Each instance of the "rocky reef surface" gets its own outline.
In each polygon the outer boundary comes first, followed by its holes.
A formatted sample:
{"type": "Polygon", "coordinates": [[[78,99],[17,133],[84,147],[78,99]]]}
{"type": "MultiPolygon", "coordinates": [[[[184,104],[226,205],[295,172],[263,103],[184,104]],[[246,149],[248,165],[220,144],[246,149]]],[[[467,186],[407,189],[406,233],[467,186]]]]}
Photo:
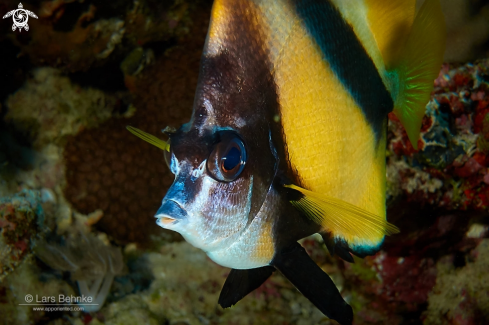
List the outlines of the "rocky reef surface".
{"type": "MultiPolygon", "coordinates": [[[[39,20],[30,19],[30,32],[0,34],[0,47],[7,58],[0,68],[3,78],[0,90],[0,323],[15,324],[333,324],[277,272],[263,285],[232,308],[224,310],[217,305],[217,298],[229,270],[217,265],[174,233],[165,231],[155,225],[153,216],[172,179],[160,151],[132,136],[124,127],[131,125],[157,135],[164,126],[178,127],[189,119],[199,70],[199,62],[209,20],[210,1],[190,2],[182,0],[96,1],[54,1],[23,4],[39,15],[39,20]],[[89,293],[98,299],[96,307],[80,304],[86,310],[36,310],[23,305],[28,295],[43,297],[76,296],[89,293]]],[[[387,238],[380,253],[351,264],[330,256],[320,238],[312,237],[301,241],[311,256],[331,277],[356,313],[354,324],[489,324],[488,276],[489,250],[489,59],[466,64],[445,64],[442,68],[424,118],[418,151],[413,149],[404,130],[394,115],[389,118],[387,169],[388,191],[388,220],[401,228],[401,234],[387,238]]],[[[18,6],[15,1],[0,2],[0,13],[18,6]]],[[[10,31],[9,22],[2,20],[0,27],[10,31]]],[[[485,10],[475,16],[484,17],[485,10]]]]}

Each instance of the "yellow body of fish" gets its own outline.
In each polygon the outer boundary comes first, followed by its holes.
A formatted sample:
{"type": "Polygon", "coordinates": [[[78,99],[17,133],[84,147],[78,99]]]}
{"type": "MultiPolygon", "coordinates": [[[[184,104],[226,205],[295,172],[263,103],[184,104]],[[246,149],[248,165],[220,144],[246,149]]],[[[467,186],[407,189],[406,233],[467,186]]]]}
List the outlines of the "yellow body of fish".
{"type": "MultiPolygon", "coordinates": [[[[370,123],[356,100],[322,50],[317,37],[312,36],[304,18],[297,14],[298,1],[264,1],[254,0],[247,4],[249,12],[261,34],[265,50],[269,55],[273,76],[277,86],[280,105],[280,117],[290,166],[297,174],[298,186],[321,195],[342,200],[385,220],[385,156],[386,116],[378,116],[385,121],[379,129],[370,123]]],[[[424,110],[432,84],[438,73],[444,48],[444,23],[438,1],[427,1],[414,20],[416,0],[333,0],[329,3],[335,7],[351,28],[374,66],[386,89],[391,95],[394,110],[404,124],[415,147],[424,110]]],[[[395,232],[394,228],[383,231],[374,226],[371,231],[364,232],[365,224],[354,220],[341,220],[339,225],[329,222],[327,216],[323,220],[326,230],[354,245],[378,246],[386,233],[395,232]]],[[[207,54],[211,55],[224,47],[233,8],[240,5],[237,0],[219,0],[215,2],[208,42],[207,54]]],[[[355,61],[354,49],[345,47],[336,55],[347,55],[355,61]]],[[[310,1],[306,5],[314,6],[322,1],[310,1]]],[[[345,82],[356,83],[355,78],[345,82]]]]}

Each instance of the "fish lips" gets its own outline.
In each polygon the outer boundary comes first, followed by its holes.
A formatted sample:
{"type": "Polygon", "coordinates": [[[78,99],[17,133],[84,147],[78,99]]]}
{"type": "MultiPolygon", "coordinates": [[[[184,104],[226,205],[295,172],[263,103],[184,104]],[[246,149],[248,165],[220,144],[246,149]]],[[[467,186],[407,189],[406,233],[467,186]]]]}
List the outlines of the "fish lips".
{"type": "Polygon", "coordinates": [[[157,222],[158,225],[163,228],[171,228],[175,225],[184,221],[187,220],[188,216],[186,210],[182,208],[180,204],[175,201],[170,199],[171,200],[165,200],[162,205],[158,210],[155,216],[158,219],[157,222]]]}

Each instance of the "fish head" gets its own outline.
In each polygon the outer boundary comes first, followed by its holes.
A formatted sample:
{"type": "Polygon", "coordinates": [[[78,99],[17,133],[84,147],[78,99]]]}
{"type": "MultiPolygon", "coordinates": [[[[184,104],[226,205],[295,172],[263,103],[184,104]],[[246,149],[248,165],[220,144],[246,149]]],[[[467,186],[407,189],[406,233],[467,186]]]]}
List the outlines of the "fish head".
{"type": "Polygon", "coordinates": [[[267,91],[266,83],[271,82],[268,75],[253,79],[239,58],[227,53],[214,57],[204,58],[191,120],[170,136],[171,141],[168,162],[175,179],[163,200],[160,208],[156,214],[157,222],[161,227],[179,232],[191,244],[208,252],[228,245],[237,239],[258,213],[265,200],[277,170],[278,160],[272,138],[273,110],[277,104],[274,91],[267,91]]]}
{"type": "MultiPolygon", "coordinates": [[[[259,213],[266,200],[270,198],[269,193],[279,165],[285,161],[281,124],[277,118],[280,114],[278,94],[264,34],[256,20],[257,16],[250,8],[233,9],[215,4],[213,16],[203,53],[191,120],[171,136],[171,150],[170,166],[175,178],[156,215],[159,226],[179,232],[191,244],[206,251],[224,247],[238,238],[259,213]],[[220,10],[232,10],[221,15],[220,10]]],[[[252,3],[240,3],[240,6],[248,6],[252,3]]]]}
{"type": "Polygon", "coordinates": [[[235,131],[226,130],[208,134],[200,138],[196,132],[179,132],[172,137],[171,148],[169,163],[171,170],[175,175],[175,180],[164,198],[161,206],[156,215],[158,226],[179,232],[186,240],[195,246],[206,250],[210,250],[224,240],[238,234],[242,228],[246,225],[251,208],[251,200],[253,185],[253,176],[246,167],[247,159],[246,145],[240,136],[235,131]]]}

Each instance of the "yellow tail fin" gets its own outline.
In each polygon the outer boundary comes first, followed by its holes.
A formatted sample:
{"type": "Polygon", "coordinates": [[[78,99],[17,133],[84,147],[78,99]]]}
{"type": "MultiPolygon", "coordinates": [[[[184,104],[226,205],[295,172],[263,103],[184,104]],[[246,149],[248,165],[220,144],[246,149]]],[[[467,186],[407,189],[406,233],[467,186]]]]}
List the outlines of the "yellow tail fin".
{"type": "Polygon", "coordinates": [[[404,48],[398,62],[388,73],[393,83],[392,93],[394,101],[394,112],[405,128],[413,147],[417,149],[417,143],[426,105],[429,101],[434,81],[438,75],[441,67],[445,46],[445,21],[439,0],[426,0],[423,4],[416,16],[404,48]]]}

